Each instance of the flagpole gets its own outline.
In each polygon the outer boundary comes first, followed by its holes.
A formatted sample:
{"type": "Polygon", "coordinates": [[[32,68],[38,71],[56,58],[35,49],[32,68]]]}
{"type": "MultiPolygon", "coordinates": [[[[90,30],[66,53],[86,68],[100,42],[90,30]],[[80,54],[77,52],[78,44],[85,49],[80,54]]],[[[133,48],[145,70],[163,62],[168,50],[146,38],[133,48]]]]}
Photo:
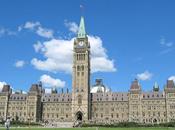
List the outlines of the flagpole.
{"type": "Polygon", "coordinates": [[[80,5],[81,15],[82,16],[83,16],[84,6],[82,5],[80,5]]]}

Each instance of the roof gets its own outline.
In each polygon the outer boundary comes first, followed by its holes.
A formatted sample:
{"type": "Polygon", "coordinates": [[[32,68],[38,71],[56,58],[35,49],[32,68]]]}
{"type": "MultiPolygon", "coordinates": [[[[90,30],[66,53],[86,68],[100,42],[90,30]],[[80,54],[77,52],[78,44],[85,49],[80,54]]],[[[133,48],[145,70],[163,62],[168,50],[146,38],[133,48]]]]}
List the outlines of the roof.
{"type": "Polygon", "coordinates": [[[160,99],[165,98],[165,96],[164,92],[142,92],[142,99],[160,99]]]}
{"type": "Polygon", "coordinates": [[[109,92],[109,89],[103,84],[103,80],[101,79],[96,79],[95,82],[96,80],[96,84],[91,87],[91,93],[100,93],[109,92]]]}
{"type": "Polygon", "coordinates": [[[137,90],[141,89],[140,85],[137,79],[135,79],[132,83],[130,89],[133,90],[137,90]]]}
{"type": "Polygon", "coordinates": [[[29,93],[33,93],[40,94],[42,93],[42,86],[39,84],[32,84],[32,86],[30,88],[29,93]]]}
{"type": "Polygon", "coordinates": [[[11,94],[9,100],[12,101],[19,101],[26,100],[28,95],[26,94],[11,94]]]}
{"type": "Polygon", "coordinates": [[[175,88],[174,81],[172,80],[167,80],[167,86],[165,87],[170,88],[175,88]]]}
{"type": "Polygon", "coordinates": [[[124,92],[116,92],[112,93],[108,92],[110,93],[93,93],[92,96],[92,101],[128,101],[128,93],[124,92]]]}
{"type": "Polygon", "coordinates": [[[85,38],[86,36],[85,25],[84,21],[84,17],[81,17],[80,22],[78,33],[78,36],[76,37],[81,38],[85,38]]]}
{"type": "Polygon", "coordinates": [[[153,87],[153,91],[159,91],[159,86],[157,82],[156,81],[153,87]]]}
{"type": "Polygon", "coordinates": [[[57,94],[43,94],[42,97],[42,102],[71,102],[72,100],[72,94],[70,93],[61,93],[57,94]]]}
{"type": "Polygon", "coordinates": [[[10,85],[4,85],[2,89],[2,92],[10,92],[10,85]]]}

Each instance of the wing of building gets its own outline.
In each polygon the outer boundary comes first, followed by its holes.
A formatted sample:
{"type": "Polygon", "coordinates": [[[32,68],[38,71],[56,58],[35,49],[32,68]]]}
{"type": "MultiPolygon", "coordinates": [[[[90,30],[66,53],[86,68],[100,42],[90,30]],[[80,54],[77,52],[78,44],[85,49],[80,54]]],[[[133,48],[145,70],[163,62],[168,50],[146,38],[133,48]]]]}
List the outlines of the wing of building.
{"type": "Polygon", "coordinates": [[[50,93],[46,93],[42,87],[42,83],[34,84],[31,86],[27,94],[23,94],[22,92],[12,93],[11,85],[4,85],[2,90],[0,93],[0,120],[5,120],[9,117],[13,120],[25,121],[38,122],[73,122],[77,120],[88,122],[104,122],[108,123],[119,122],[129,122],[152,123],[161,123],[175,121],[175,85],[172,80],[168,80],[165,86],[163,91],[160,91],[157,82],[153,86],[153,90],[148,92],[143,92],[140,85],[138,80],[136,79],[132,82],[128,92],[113,92],[108,88],[104,85],[102,79],[97,79],[95,85],[90,86],[90,43],[89,43],[85,28],[84,18],[81,17],[78,33],[76,38],[73,43],[73,60],[72,83],[72,89],[71,93],[67,88],[66,92],[63,91],[59,93],[55,90],[50,93]]]}

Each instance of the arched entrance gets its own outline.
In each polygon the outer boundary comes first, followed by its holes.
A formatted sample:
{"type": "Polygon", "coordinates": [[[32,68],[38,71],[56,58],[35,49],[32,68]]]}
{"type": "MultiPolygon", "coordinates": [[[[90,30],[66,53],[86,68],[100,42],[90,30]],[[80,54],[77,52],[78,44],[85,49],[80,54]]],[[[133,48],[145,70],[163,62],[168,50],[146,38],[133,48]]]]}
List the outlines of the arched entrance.
{"type": "Polygon", "coordinates": [[[154,118],[153,123],[157,123],[157,119],[155,119],[154,118]]]}
{"type": "Polygon", "coordinates": [[[76,116],[77,120],[82,121],[83,113],[80,111],[79,110],[76,114],[76,116]]]}

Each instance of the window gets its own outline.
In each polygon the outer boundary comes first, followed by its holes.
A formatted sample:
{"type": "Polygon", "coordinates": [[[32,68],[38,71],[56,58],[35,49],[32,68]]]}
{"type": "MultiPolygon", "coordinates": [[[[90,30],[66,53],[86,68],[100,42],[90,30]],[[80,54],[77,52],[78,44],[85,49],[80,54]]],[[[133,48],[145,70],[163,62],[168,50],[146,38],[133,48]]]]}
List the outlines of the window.
{"type": "Polygon", "coordinates": [[[96,114],[96,117],[98,117],[98,114],[96,114]]]}
{"type": "Polygon", "coordinates": [[[116,116],[118,119],[119,115],[119,114],[117,114],[116,116]]]}
{"type": "Polygon", "coordinates": [[[158,112],[158,116],[160,116],[160,112],[158,112]]]}
{"type": "Polygon", "coordinates": [[[78,97],[78,105],[81,105],[82,103],[82,96],[80,94],[78,97]]]}
{"type": "Polygon", "coordinates": [[[111,113],[111,118],[113,118],[113,113],[111,113]]]}
{"type": "Polygon", "coordinates": [[[82,64],[81,69],[83,72],[84,70],[84,66],[82,64]]]}
{"type": "Polygon", "coordinates": [[[78,71],[77,74],[78,77],[80,75],[78,71]]]}
{"type": "Polygon", "coordinates": [[[145,113],[143,111],[142,115],[145,116],[145,113]]]}
{"type": "Polygon", "coordinates": [[[81,75],[84,76],[84,72],[82,72],[81,75]]]}
{"type": "Polygon", "coordinates": [[[77,71],[80,71],[80,66],[77,66],[77,71]]]}
{"type": "Polygon", "coordinates": [[[83,60],[85,60],[85,53],[83,56],[83,60]]]}

